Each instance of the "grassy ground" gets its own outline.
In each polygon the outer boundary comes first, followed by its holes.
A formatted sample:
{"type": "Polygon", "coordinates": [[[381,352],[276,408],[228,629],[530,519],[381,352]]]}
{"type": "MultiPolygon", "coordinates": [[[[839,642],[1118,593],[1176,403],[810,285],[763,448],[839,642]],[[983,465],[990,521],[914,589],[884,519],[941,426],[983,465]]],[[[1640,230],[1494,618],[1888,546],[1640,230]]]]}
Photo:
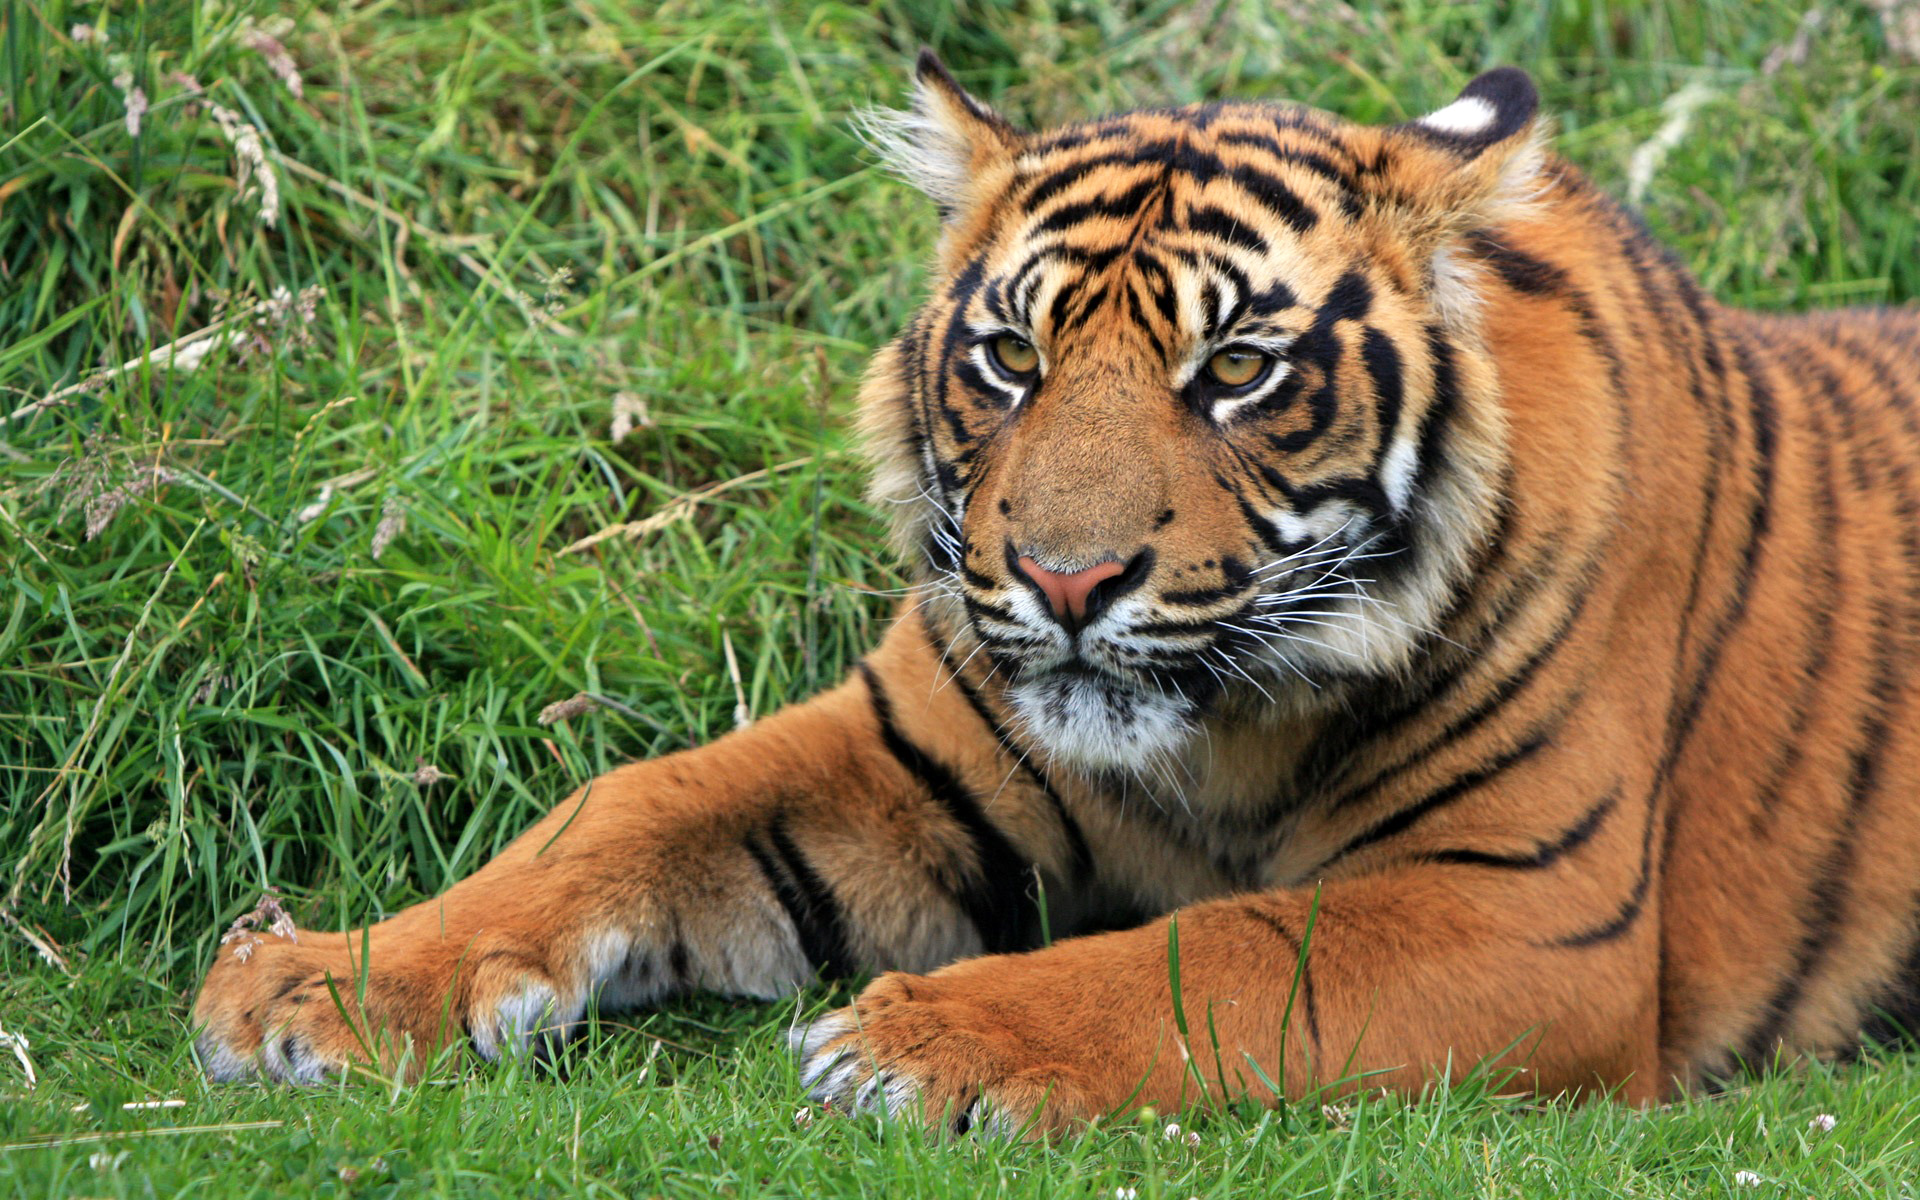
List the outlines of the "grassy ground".
{"type": "Polygon", "coordinates": [[[932,218],[850,139],[850,110],[897,99],[911,49],[931,42],[978,88],[1033,123],[1118,105],[1230,95],[1294,97],[1365,119],[1395,119],[1441,103],[1482,65],[1525,65],[1559,115],[1565,152],[1645,211],[1723,299],[1766,307],[1908,301],[1920,293],[1920,71],[1865,5],[1830,5],[1818,22],[1772,0],[1367,6],[1064,1],[1020,6],[648,3],[88,3],[0,0],[0,1027],[27,1039],[38,1086],[0,1049],[0,1187],[21,1195],[480,1194],[525,1195],[1364,1195],[1915,1195],[1920,1058],[1781,1076],[1662,1112],[1524,1107],[1470,1083],[1415,1105],[1175,1118],[1201,1134],[1195,1149],[1148,1119],[1053,1147],[933,1147],[903,1130],[793,1117],[800,1095],[778,1039],[789,1010],[709,1001],[598,1030],[559,1079],[453,1061],[412,1091],[361,1083],[305,1094],[202,1085],[185,1046],[184,1003],[220,927],[275,884],[307,927],[338,927],[403,907],[472,869],[569,786],[618,761],[700,741],[834,678],[884,621],[892,576],[846,449],[847,402],[865,354],[899,325],[915,298],[932,218]],[[542,710],[583,692],[605,703],[546,724],[542,710]],[[634,520],[637,534],[575,544],[634,520]]]}

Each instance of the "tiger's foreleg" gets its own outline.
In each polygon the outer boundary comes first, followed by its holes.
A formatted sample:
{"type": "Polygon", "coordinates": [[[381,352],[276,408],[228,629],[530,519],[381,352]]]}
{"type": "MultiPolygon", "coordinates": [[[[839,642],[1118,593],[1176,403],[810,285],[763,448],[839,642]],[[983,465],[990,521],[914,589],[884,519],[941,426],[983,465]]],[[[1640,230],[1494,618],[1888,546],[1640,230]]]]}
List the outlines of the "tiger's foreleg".
{"type": "Polygon", "coordinates": [[[488,1057],[566,1035],[596,1001],[601,1009],[633,1008],[699,989],[768,999],[791,993],[814,977],[874,969],[930,970],[964,955],[1032,944],[1036,869],[1061,886],[1077,830],[1048,796],[1030,790],[915,622],[902,622],[847,684],[704,747],[609,772],[566,800],[484,867],[437,898],[352,933],[251,934],[221,946],[194,1009],[203,1066],[216,1079],[264,1076],[311,1083],[357,1060],[415,1069],[433,1049],[463,1038],[488,1057]]]}
{"type": "Polygon", "coordinates": [[[1325,884],[1316,903],[1312,890],[1288,890],[1208,902],[1176,912],[1179,1006],[1175,1002],[1169,918],[1127,931],[1071,940],[1034,953],[973,958],[928,975],[891,974],[874,981],[850,1008],[827,1014],[794,1037],[813,1096],[843,1106],[885,1107],[951,1130],[1052,1130],[1136,1104],[1171,1109],[1247,1097],[1272,1103],[1276,1083],[1291,1097],[1363,1086],[1415,1092],[1437,1075],[1459,1074],[1481,1061],[1520,1072],[1516,1086],[1547,1094],[1612,1089],[1634,1101],[1658,1095],[1656,949],[1650,920],[1608,945],[1564,946],[1543,935],[1541,912],[1460,871],[1430,866],[1325,884]],[[1304,971],[1295,977],[1311,911],[1315,919],[1304,971]]]}

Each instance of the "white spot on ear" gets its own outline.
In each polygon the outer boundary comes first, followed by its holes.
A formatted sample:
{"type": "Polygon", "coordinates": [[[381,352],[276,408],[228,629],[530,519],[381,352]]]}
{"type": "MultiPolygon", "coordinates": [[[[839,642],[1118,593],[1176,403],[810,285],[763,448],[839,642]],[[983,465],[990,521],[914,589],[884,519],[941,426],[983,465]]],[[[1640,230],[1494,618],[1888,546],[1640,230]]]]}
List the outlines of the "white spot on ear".
{"type": "Polygon", "coordinates": [[[1482,133],[1491,127],[1498,115],[1498,110],[1487,100],[1477,97],[1463,97],[1419,119],[1418,124],[1443,133],[1466,136],[1482,133]]]}

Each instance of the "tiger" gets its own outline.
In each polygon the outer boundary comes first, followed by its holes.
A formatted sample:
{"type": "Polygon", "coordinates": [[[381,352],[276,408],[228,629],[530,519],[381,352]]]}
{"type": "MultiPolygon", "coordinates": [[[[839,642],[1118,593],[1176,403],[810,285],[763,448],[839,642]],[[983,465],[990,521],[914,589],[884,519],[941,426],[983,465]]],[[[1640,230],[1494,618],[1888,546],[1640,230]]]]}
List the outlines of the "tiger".
{"type": "Polygon", "coordinates": [[[698,991],[775,1001],[824,979],[855,981],[851,1003],[796,1016],[789,1036],[809,1101],[961,1134],[1068,1130],[1113,1113],[1427,1087],[1485,1069],[1540,1097],[1608,1097],[1639,1106],[1701,1091],[1776,1060],[1843,1060],[1920,1027],[1920,320],[1914,308],[1772,316],[1720,306],[1634,216],[1551,151],[1534,83],[1498,67],[1419,119],[1367,126],[1291,104],[1234,101],[1135,111],[1029,133],[970,93],[923,51],[909,108],[873,120],[870,143],[939,210],[928,298],[863,376],[858,425],[910,589],[883,638],[839,685],[703,745],[602,774],[445,894],[353,932],[265,931],[218,951],[191,1014],[206,1075],[312,1083],[359,1069],[404,1073],[462,1043],[486,1058],[551,1055],[601,1012],[649,1008],[698,991]]]}

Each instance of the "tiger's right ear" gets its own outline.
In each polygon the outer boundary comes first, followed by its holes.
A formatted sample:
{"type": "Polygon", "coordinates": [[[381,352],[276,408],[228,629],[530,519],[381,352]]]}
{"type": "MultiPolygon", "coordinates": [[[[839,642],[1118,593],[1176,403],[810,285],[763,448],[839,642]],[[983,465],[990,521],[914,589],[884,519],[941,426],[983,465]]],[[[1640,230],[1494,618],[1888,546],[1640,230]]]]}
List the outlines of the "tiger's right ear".
{"type": "Polygon", "coordinates": [[[1023,137],[1014,126],[960,86],[932,50],[922,48],[916,64],[914,102],[910,111],[870,110],[859,123],[866,140],[894,172],[932,198],[945,222],[963,210],[973,182],[997,163],[1010,159],[1023,137]]]}
{"type": "Polygon", "coordinates": [[[1382,129],[1384,151],[1373,180],[1376,197],[1403,220],[1402,230],[1420,240],[1439,241],[1459,231],[1497,222],[1517,205],[1523,205],[1537,190],[1535,178],[1543,162],[1545,135],[1536,87],[1521,70],[1500,67],[1474,78],[1453,102],[1418,119],[1382,129]]]}

